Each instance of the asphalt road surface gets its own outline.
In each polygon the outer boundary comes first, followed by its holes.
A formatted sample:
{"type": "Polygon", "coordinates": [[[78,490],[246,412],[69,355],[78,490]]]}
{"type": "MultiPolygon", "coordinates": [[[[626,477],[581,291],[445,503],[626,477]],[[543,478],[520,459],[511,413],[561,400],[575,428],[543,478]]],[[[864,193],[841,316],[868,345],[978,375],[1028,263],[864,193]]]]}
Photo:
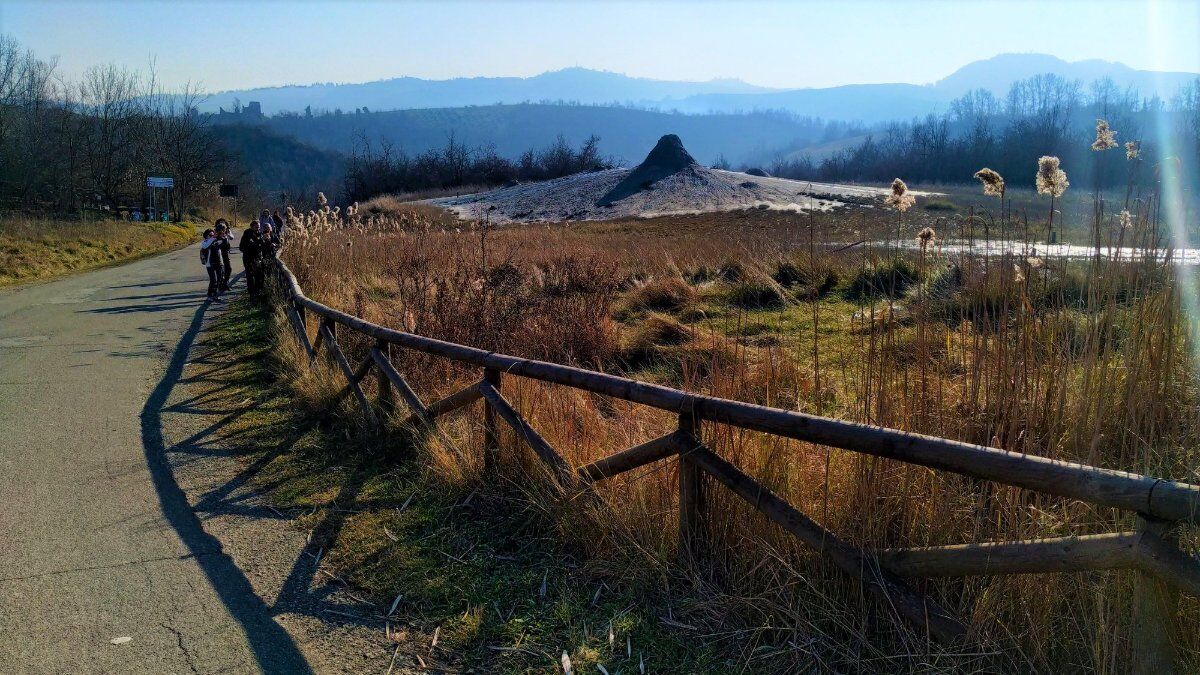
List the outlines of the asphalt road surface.
{"type": "Polygon", "coordinates": [[[195,246],[169,254],[48,283],[0,292],[0,673],[183,672],[311,672],[298,647],[256,594],[247,578],[195,515],[165,460],[163,405],[183,372],[191,347],[210,307],[204,300],[205,279],[195,246]]]}

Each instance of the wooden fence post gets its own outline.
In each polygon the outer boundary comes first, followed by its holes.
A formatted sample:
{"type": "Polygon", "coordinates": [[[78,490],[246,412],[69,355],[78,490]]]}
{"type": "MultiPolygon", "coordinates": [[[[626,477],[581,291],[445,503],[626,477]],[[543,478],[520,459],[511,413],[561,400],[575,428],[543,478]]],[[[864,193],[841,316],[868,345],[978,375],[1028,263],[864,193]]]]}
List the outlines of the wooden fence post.
{"type": "MultiPolygon", "coordinates": [[[[1169,675],[1177,672],[1178,660],[1175,645],[1175,639],[1177,635],[1178,591],[1146,571],[1140,570],[1136,573],[1133,604],[1132,657],[1131,672],[1137,674],[1169,675]]],[[[1177,545],[1172,529],[1173,523],[1137,513],[1135,530],[1148,537],[1158,537],[1172,545],[1177,545]]]]}
{"type": "MultiPolygon", "coordinates": [[[[492,406],[485,403],[484,408],[484,428],[485,434],[484,457],[484,464],[485,470],[493,469],[499,448],[499,439],[496,413],[492,406]]],[[[499,390],[501,379],[501,371],[486,367],[483,380],[499,390]]]]}
{"type": "MultiPolygon", "coordinates": [[[[395,408],[395,399],[390,380],[383,368],[377,368],[376,373],[377,378],[378,398],[381,409],[391,413],[395,408]]],[[[391,358],[391,344],[381,339],[377,339],[376,344],[376,348],[380,350],[390,363],[391,358]]]]}
{"type": "Polygon", "coordinates": [[[704,504],[703,473],[699,465],[688,456],[688,452],[699,437],[699,422],[692,409],[681,413],[679,417],[679,430],[689,445],[680,452],[678,462],[679,512],[679,547],[678,554],[681,562],[694,562],[698,558],[703,546],[702,519],[704,504]]]}
{"type": "Polygon", "coordinates": [[[300,326],[304,329],[306,336],[308,327],[307,314],[306,308],[300,303],[294,300],[291,301],[293,307],[296,312],[299,319],[300,326]]]}

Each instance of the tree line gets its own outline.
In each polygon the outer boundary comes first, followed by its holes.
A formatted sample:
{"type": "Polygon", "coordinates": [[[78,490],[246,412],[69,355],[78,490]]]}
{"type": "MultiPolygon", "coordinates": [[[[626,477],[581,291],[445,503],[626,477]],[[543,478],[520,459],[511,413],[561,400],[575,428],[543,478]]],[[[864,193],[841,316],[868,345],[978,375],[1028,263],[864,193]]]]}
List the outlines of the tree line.
{"type": "MultiPolygon", "coordinates": [[[[1094,153],[1089,150],[1097,119],[1105,119],[1118,134],[1118,142],[1136,141],[1144,164],[1153,167],[1168,157],[1178,161],[1191,185],[1200,184],[1200,78],[1182,88],[1171,101],[1141,97],[1135,90],[1122,90],[1107,78],[1092,82],[1089,86],[1048,73],[1014,83],[1002,98],[980,88],[953,101],[946,113],[904,123],[891,123],[868,134],[864,140],[819,160],[803,155],[779,158],[772,166],[773,175],[804,180],[884,182],[900,175],[914,182],[970,182],[975,171],[986,166],[1013,178],[1032,175],[1039,156],[1058,155],[1076,183],[1109,187],[1126,185],[1130,178],[1123,153],[1094,153]]],[[[1154,171],[1144,171],[1132,178],[1139,183],[1154,181],[1154,171]]]]}
{"type": "Polygon", "coordinates": [[[348,202],[364,201],[380,194],[399,194],[472,185],[493,186],[523,181],[547,180],[582,172],[611,168],[614,162],[600,155],[598,136],[589,136],[577,149],[572,147],[561,134],[546,148],[525,150],[515,161],[499,155],[493,146],[470,149],[451,132],[444,147],[425,151],[413,156],[397,150],[386,139],[374,144],[362,134],[347,164],[343,187],[348,202]]]}
{"type": "Polygon", "coordinates": [[[363,133],[350,156],[312,147],[254,125],[221,125],[214,115],[197,112],[204,95],[191,85],[170,92],[160,86],[153,74],[110,65],[94,66],[72,82],[60,74],[55,60],[42,59],[10,37],[0,34],[0,208],[63,214],[100,213],[116,214],[123,209],[140,209],[147,204],[146,178],[151,174],[174,177],[175,217],[181,217],[190,205],[213,203],[220,181],[238,182],[245,201],[257,203],[263,191],[286,193],[288,201],[303,204],[341,181],[347,201],[364,200],[379,194],[546,179],[612,166],[612,161],[600,155],[597,136],[590,137],[576,149],[560,136],[546,148],[528,150],[514,160],[502,156],[492,147],[470,148],[451,132],[445,146],[409,156],[386,141],[370,144],[363,133]]]}
{"type": "Polygon", "coordinates": [[[232,155],[208,127],[208,118],[195,110],[202,94],[190,84],[175,92],[159,87],[152,69],[146,74],[113,65],[94,66],[72,82],[59,74],[56,61],[42,59],[10,37],[0,34],[0,206],[68,213],[95,210],[112,212],[121,207],[143,207],[148,174],[172,175],[175,182],[176,212],[181,213],[200,196],[214,192],[216,183],[224,177],[232,178],[238,171],[232,155]]]}

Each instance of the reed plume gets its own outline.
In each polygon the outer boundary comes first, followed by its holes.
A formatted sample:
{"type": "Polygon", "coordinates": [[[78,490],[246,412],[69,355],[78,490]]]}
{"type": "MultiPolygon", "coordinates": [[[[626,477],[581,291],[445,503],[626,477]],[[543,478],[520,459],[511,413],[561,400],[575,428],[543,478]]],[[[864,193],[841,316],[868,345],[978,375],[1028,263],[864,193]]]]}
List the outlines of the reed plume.
{"type": "Polygon", "coordinates": [[[1125,231],[1131,228],[1133,224],[1133,215],[1127,210],[1122,210],[1119,214],[1119,221],[1121,230],[1125,231]]]}
{"type": "Polygon", "coordinates": [[[919,231],[917,236],[917,240],[922,250],[924,250],[936,240],[936,233],[934,229],[930,227],[926,227],[919,231]]]}
{"type": "Polygon", "coordinates": [[[1067,176],[1060,166],[1060,159],[1055,156],[1042,156],[1038,163],[1038,172],[1036,178],[1037,193],[1049,195],[1053,198],[1061,197],[1069,186],[1069,182],[1067,176]]]}
{"type": "Polygon", "coordinates": [[[1005,181],[999,173],[989,168],[982,168],[973,175],[983,184],[984,194],[990,196],[995,196],[1003,198],[1005,191],[1005,181]]]}
{"type": "Polygon", "coordinates": [[[893,181],[891,188],[891,194],[886,198],[886,202],[895,208],[900,212],[904,212],[910,208],[915,204],[915,197],[909,193],[907,186],[901,179],[897,178],[893,181]]]}
{"type": "Polygon", "coordinates": [[[1115,138],[1116,132],[1111,129],[1107,121],[1102,119],[1097,119],[1096,126],[1096,137],[1091,147],[1095,151],[1104,151],[1118,146],[1115,138]]]}
{"type": "Polygon", "coordinates": [[[1055,156],[1043,156],[1039,159],[1036,180],[1036,187],[1039,194],[1047,194],[1051,196],[1051,200],[1048,220],[1047,243],[1054,243],[1053,225],[1055,200],[1063,195],[1069,186],[1067,176],[1060,166],[1060,159],[1055,156]]]}

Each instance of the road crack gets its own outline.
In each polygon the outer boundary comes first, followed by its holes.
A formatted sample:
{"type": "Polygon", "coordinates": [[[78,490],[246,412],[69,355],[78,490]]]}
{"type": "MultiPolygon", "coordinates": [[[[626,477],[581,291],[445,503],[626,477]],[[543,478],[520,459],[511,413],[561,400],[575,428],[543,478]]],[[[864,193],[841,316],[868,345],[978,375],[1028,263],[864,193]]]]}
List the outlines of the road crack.
{"type": "Polygon", "coordinates": [[[189,667],[192,671],[198,675],[200,671],[196,667],[193,656],[184,643],[184,638],[181,632],[168,624],[164,622],[159,624],[164,628],[170,632],[175,636],[178,648],[182,652],[189,667]]]}

